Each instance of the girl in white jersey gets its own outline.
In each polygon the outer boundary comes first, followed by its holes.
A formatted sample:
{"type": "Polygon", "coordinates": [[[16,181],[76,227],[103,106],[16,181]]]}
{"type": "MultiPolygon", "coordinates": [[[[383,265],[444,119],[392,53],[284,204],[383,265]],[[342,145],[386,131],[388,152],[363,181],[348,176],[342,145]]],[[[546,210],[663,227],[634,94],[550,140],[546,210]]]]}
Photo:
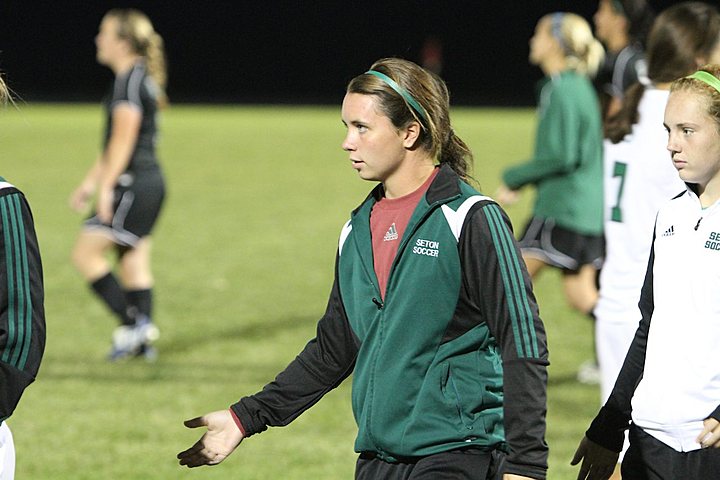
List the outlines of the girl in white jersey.
{"type": "Polygon", "coordinates": [[[648,39],[648,71],[651,84],[645,85],[638,83],[629,89],[622,110],[607,122],[604,149],[604,204],[606,255],[600,277],[599,299],[594,312],[596,320],[596,345],[601,375],[601,402],[607,400],[621,367],[641,315],[637,306],[650,252],[653,225],[659,207],[686,187],[667,158],[665,147],[666,134],[662,121],[671,81],[696,71],[696,58],[705,62],[712,53],[720,33],[720,14],[713,6],[697,2],[688,2],[671,7],[658,16],[648,39]]]}
{"type": "Polygon", "coordinates": [[[716,479],[720,468],[720,368],[715,351],[720,341],[720,298],[717,294],[717,286],[720,282],[720,65],[707,65],[696,73],[673,82],[664,117],[664,124],[668,134],[667,148],[680,177],[686,184],[686,190],[662,206],[657,216],[649,262],[639,304],[642,318],[612,393],[587,432],[572,461],[574,465],[584,458],[578,479],[606,479],[610,477],[622,447],[625,429],[630,428],[630,446],[622,463],[622,477],[630,479],[716,479]]]}

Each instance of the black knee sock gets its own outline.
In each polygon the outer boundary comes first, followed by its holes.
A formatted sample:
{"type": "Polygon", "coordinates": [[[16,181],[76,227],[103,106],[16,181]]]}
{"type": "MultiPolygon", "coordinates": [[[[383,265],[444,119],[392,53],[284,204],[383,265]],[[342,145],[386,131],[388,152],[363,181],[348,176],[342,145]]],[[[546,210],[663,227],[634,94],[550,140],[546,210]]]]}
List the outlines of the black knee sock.
{"type": "Polygon", "coordinates": [[[134,323],[134,319],[128,315],[128,307],[124,293],[113,273],[109,272],[108,274],[91,283],[91,287],[95,292],[124,325],[129,325],[134,323]]]}
{"type": "Polygon", "coordinates": [[[127,290],[125,293],[128,306],[131,312],[133,312],[137,315],[143,315],[150,319],[152,318],[152,289],[142,289],[140,290],[127,290]]]}

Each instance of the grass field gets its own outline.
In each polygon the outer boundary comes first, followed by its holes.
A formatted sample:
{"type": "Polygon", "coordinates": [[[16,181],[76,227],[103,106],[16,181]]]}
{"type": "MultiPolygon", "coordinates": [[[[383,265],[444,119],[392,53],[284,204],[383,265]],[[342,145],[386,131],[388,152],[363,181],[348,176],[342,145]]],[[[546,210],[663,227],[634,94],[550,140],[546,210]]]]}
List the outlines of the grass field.
{"type": "MultiPolygon", "coordinates": [[[[160,152],[169,185],[169,198],[155,235],[156,320],[162,330],[158,363],[109,364],[105,359],[114,322],[72,268],[68,257],[82,219],[67,207],[67,198],[95,157],[100,142],[102,114],[96,105],[23,105],[0,113],[0,174],[24,189],[33,207],[45,268],[48,344],[41,371],[9,423],[15,435],[18,480],[51,479],[351,479],[356,455],[352,451],[355,427],[349,405],[348,381],[287,428],[274,429],[247,440],[223,465],[196,470],[180,469],[174,455],[194,443],[201,433],[183,428],[182,420],[227,406],[243,395],[253,393],[285,366],[314,334],[314,324],[324,308],[331,281],[337,236],[351,209],[363,199],[371,185],[358,179],[340,146],[344,132],[337,108],[173,106],[163,114],[160,152]]],[[[575,368],[590,356],[590,323],[565,307],[558,274],[548,270],[536,282],[536,292],[548,333],[551,356],[548,425],[551,479],[575,479],[576,469],[568,467],[572,452],[598,407],[598,389],[576,383],[575,368]]],[[[456,132],[469,143],[476,156],[475,175],[485,193],[493,194],[503,167],[528,156],[533,142],[534,117],[531,110],[457,109],[453,113],[456,132]]],[[[507,210],[517,229],[523,227],[533,195],[528,190],[521,203],[507,210]]]]}

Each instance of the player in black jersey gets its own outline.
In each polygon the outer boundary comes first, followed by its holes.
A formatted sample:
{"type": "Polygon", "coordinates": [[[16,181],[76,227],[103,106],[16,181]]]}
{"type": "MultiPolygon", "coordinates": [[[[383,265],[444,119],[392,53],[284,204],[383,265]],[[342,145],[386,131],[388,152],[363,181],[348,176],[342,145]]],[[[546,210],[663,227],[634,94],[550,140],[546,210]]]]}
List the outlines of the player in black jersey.
{"type": "Polygon", "coordinates": [[[155,151],[158,109],[166,103],[165,93],[166,75],[163,42],[146,15],[134,9],[120,10],[116,9],[108,12],[103,18],[96,39],[97,61],[114,71],[115,79],[104,101],[107,117],[102,152],[70,199],[71,206],[78,211],[86,211],[91,199],[95,197],[95,209],[85,222],[72,253],[73,263],[99,296],[122,323],[114,332],[110,360],[142,354],[153,359],[156,351],[151,345],[159,333],[151,317],[153,277],[151,270],[151,232],[160,211],[165,194],[165,184],[155,151]],[[119,281],[105,255],[113,249],[117,251],[119,281]]]}

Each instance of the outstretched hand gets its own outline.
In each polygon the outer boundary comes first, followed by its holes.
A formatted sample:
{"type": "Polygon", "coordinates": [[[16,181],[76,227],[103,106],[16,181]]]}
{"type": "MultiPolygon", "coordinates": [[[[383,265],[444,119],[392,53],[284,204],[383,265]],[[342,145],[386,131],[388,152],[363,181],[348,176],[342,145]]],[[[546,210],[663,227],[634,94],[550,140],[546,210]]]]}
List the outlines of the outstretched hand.
{"type": "Polygon", "coordinates": [[[619,453],[607,449],[599,445],[584,436],[579,445],[571,462],[571,465],[577,465],[582,459],[582,464],[577,479],[580,480],[606,480],[610,478],[613,473],[619,458],[619,453]]]}
{"type": "Polygon", "coordinates": [[[177,455],[180,464],[191,468],[206,465],[217,465],[230,455],[241,442],[243,438],[243,433],[235,422],[229,410],[223,410],[206,414],[206,415],[185,421],[184,425],[189,428],[207,427],[207,431],[203,435],[193,446],[177,455]]]}

